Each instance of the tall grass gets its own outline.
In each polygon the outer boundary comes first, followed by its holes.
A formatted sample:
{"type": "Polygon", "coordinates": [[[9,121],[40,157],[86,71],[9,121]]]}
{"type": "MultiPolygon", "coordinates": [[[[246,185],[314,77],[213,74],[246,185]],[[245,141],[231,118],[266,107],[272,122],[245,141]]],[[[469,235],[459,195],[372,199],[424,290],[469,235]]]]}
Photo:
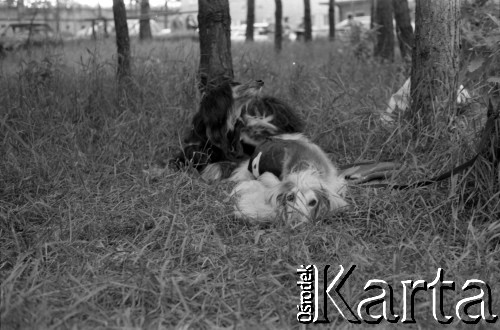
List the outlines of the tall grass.
{"type": "MultiPolygon", "coordinates": [[[[500,174],[483,160],[466,174],[426,188],[398,191],[352,186],[348,192],[351,208],[293,230],[281,224],[255,226],[233,219],[226,197],[231,187],[227,182],[209,186],[190,171],[164,173],[153,177],[142,171],[159,158],[166,159],[180,146],[180,141],[200,98],[195,85],[199,45],[191,42],[134,44],[133,87],[124,91],[115,85],[115,50],[113,42],[87,43],[52,49],[38,49],[10,55],[0,63],[0,159],[1,329],[30,328],[137,328],[200,328],[277,329],[302,328],[295,319],[299,295],[295,270],[303,264],[357,265],[356,271],[341,291],[352,304],[367,296],[362,287],[371,278],[385,279],[395,290],[396,311],[400,313],[402,299],[401,280],[434,279],[438,267],[445,269],[445,279],[457,281],[457,291],[445,294],[445,311],[453,316],[455,303],[466,294],[458,290],[468,278],[477,278],[491,284],[494,311],[500,314],[500,193],[498,189],[500,174]]],[[[432,176],[467,159],[475,153],[478,131],[451,130],[444,124],[412,141],[408,125],[401,121],[393,127],[383,126],[377,117],[389,98],[406,79],[400,64],[381,64],[368,60],[357,60],[344,45],[317,42],[309,45],[286,44],[281,55],[275,55],[271,44],[233,45],[234,72],[238,80],[264,79],[266,92],[288,101],[308,119],[306,133],[332,155],[338,165],[364,160],[395,159],[406,165],[394,180],[403,184],[432,176]]],[[[430,328],[440,326],[432,316],[430,294],[421,293],[416,306],[417,327],[430,328]]],[[[334,329],[352,327],[330,307],[332,324],[321,327],[334,329]]],[[[450,327],[463,328],[459,321],[450,327]]],[[[403,326],[384,324],[381,328],[403,326]]]]}

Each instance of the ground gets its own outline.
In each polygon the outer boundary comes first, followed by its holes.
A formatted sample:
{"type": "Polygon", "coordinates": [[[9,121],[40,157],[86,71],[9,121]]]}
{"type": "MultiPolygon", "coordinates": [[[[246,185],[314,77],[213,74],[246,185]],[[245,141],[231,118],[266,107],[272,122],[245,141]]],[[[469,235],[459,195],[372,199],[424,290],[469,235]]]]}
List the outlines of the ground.
{"type": "MultiPolygon", "coordinates": [[[[440,267],[444,270],[444,280],[455,281],[455,291],[445,291],[443,312],[456,316],[449,329],[490,328],[500,324],[467,325],[457,319],[454,309],[460,299],[474,293],[460,290],[467,279],[480,279],[490,286],[493,312],[500,315],[500,193],[498,189],[500,174],[482,159],[467,173],[425,188],[398,191],[352,186],[348,193],[349,208],[312,223],[292,229],[281,223],[256,225],[234,219],[230,203],[225,200],[232,186],[227,183],[207,185],[193,171],[165,172],[153,176],[144,171],[160,156],[167,159],[177,148],[200,99],[196,82],[199,44],[190,41],[133,43],[133,85],[121,90],[114,80],[116,56],[112,40],[9,53],[0,63],[0,231],[1,329],[33,328],[124,329],[306,329],[296,321],[300,293],[297,270],[302,265],[331,265],[327,281],[332,281],[340,266],[357,266],[340,291],[353,310],[361,300],[379,293],[363,289],[369,279],[382,279],[393,287],[395,312],[401,314],[403,291],[401,281],[422,279],[432,283],[440,267]]],[[[338,165],[367,160],[397,160],[405,165],[394,181],[402,184],[431,177],[473,157],[481,127],[462,129],[445,123],[414,136],[403,117],[390,127],[378,120],[389,99],[407,78],[401,63],[383,64],[367,59],[356,59],[347,45],[318,41],[311,44],[286,44],[281,55],[275,55],[271,44],[233,44],[234,73],[238,80],[264,79],[264,92],[282,98],[297,108],[307,120],[306,134],[328,152],[338,165]]],[[[419,292],[414,309],[417,324],[404,325],[409,328],[437,328],[441,326],[432,315],[432,294],[419,292]]],[[[328,309],[329,324],[316,325],[320,328],[337,329],[375,327],[366,323],[355,325],[345,321],[330,302],[328,309]]],[[[378,328],[401,328],[404,324],[384,322],[378,328]]],[[[476,100],[484,107],[484,95],[476,100]]]]}

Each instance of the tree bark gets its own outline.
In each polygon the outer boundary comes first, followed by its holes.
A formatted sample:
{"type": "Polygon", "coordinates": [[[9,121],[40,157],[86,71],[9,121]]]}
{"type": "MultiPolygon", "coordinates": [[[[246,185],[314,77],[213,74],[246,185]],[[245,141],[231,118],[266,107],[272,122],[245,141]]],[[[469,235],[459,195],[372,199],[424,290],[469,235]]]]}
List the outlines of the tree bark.
{"type": "Polygon", "coordinates": [[[280,0],[275,0],[276,9],[275,12],[275,41],[274,43],[276,52],[278,53],[281,52],[282,48],[283,33],[282,18],[282,1],[280,0]]]}
{"type": "Polygon", "coordinates": [[[442,109],[454,112],[457,95],[459,64],[459,32],[460,2],[453,0],[418,0],[416,4],[416,24],[414,45],[412,57],[411,90],[411,116],[415,120],[417,131],[423,126],[430,125],[434,114],[442,109]]]}
{"type": "Polygon", "coordinates": [[[226,79],[233,79],[234,75],[233,70],[231,51],[230,26],[231,23],[228,0],[198,0],[199,8],[198,18],[199,26],[200,54],[200,65],[199,69],[200,85],[202,91],[209,85],[217,84],[226,79]]]}
{"type": "Polygon", "coordinates": [[[375,56],[386,60],[393,61],[394,59],[394,36],[393,15],[392,0],[377,0],[375,8],[375,22],[377,25],[377,40],[374,51],[375,56]]]}
{"type": "Polygon", "coordinates": [[[330,41],[334,41],[335,37],[335,0],[329,0],[328,18],[329,24],[329,39],[330,41]]]}
{"type": "Polygon", "coordinates": [[[411,20],[409,8],[408,4],[408,0],[393,0],[394,16],[395,16],[397,36],[399,44],[401,55],[403,59],[407,59],[411,58],[411,54],[414,40],[413,29],[411,25],[411,20]]]}
{"type": "Polygon", "coordinates": [[[147,40],[152,39],[152,34],[150,24],[150,17],[149,19],[150,7],[149,0],[141,0],[140,7],[140,19],[139,34],[139,38],[142,42],[142,40],[147,40]]]}
{"type": "Polygon", "coordinates": [[[304,42],[308,42],[312,40],[312,30],[311,13],[310,0],[304,0],[304,42]]]}
{"type": "Polygon", "coordinates": [[[246,33],[246,41],[249,42],[253,42],[254,40],[254,33],[255,13],[255,0],[247,0],[247,12],[246,33]]]}
{"type": "Polygon", "coordinates": [[[375,13],[376,1],[378,0],[371,0],[370,3],[370,29],[373,29],[375,25],[375,13]]]}
{"type": "Polygon", "coordinates": [[[125,5],[123,0],[113,0],[113,12],[115,25],[116,39],[118,58],[117,77],[118,75],[119,80],[123,80],[125,78],[130,78],[131,74],[130,46],[130,44],[125,5]]]}
{"type": "Polygon", "coordinates": [[[59,0],[56,0],[55,5],[55,15],[56,27],[56,31],[58,35],[59,38],[60,34],[60,7],[59,0]]]}
{"type": "Polygon", "coordinates": [[[17,17],[20,22],[24,17],[25,9],[24,0],[18,0],[17,3],[17,17]]]}

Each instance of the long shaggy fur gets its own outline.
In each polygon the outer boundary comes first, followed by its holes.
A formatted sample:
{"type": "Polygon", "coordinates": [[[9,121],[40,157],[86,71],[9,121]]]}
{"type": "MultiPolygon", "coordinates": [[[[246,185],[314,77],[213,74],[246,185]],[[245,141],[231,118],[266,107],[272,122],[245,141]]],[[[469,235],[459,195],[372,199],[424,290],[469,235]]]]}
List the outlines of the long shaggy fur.
{"type": "Polygon", "coordinates": [[[230,179],[239,183],[230,194],[236,198],[235,215],[239,218],[248,218],[255,221],[267,221],[272,220],[281,215],[294,224],[301,223],[315,218],[320,214],[346,206],[347,204],[344,198],[346,190],[346,182],[343,177],[339,176],[337,169],[320,147],[314,144],[300,134],[288,134],[271,138],[259,146],[250,160],[242,163],[233,173],[230,179]]]}
{"type": "Polygon", "coordinates": [[[260,91],[263,85],[262,81],[258,80],[242,84],[231,82],[225,82],[216,87],[209,90],[203,95],[198,111],[193,118],[191,128],[184,141],[183,150],[173,161],[178,167],[190,161],[203,175],[208,180],[214,180],[225,177],[225,173],[233,169],[243,160],[249,157],[257,146],[268,137],[279,134],[301,132],[304,127],[304,123],[294,109],[280,100],[270,96],[260,96],[260,91]]]}

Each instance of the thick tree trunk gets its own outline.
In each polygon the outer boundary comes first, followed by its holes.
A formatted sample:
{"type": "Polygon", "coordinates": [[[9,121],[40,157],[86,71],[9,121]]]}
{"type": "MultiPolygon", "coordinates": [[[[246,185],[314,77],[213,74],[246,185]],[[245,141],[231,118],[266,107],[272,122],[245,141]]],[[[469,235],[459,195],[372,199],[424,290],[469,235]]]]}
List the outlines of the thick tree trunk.
{"type": "Polygon", "coordinates": [[[274,43],[276,52],[278,52],[279,53],[282,49],[283,29],[282,22],[282,1],[280,0],[275,0],[276,7],[275,14],[275,41],[274,43]]]}
{"type": "Polygon", "coordinates": [[[460,2],[453,0],[418,0],[416,4],[416,24],[414,45],[412,57],[411,90],[411,114],[416,123],[417,130],[432,123],[432,118],[436,111],[454,111],[457,96],[459,64],[459,32],[460,2]]]}
{"type": "Polygon", "coordinates": [[[140,14],[139,39],[142,40],[147,40],[152,39],[152,34],[150,24],[150,20],[149,16],[150,8],[149,0],[141,0],[140,7],[140,14]]]}
{"type": "Polygon", "coordinates": [[[308,42],[312,40],[312,28],[311,13],[310,0],[304,0],[304,42],[308,42]]]}
{"type": "Polygon", "coordinates": [[[130,45],[128,29],[126,12],[124,2],[123,0],[113,0],[113,12],[115,25],[116,39],[118,59],[117,75],[120,81],[124,78],[129,78],[131,75],[130,45]]]}
{"type": "Polygon", "coordinates": [[[329,0],[328,18],[329,26],[329,39],[330,41],[334,41],[335,37],[335,0],[329,0]]]}
{"type": "Polygon", "coordinates": [[[199,26],[200,52],[200,65],[199,69],[200,83],[200,89],[202,90],[206,88],[208,84],[217,84],[226,79],[233,79],[234,75],[233,70],[231,52],[230,25],[231,23],[228,0],[198,0],[199,8],[198,18],[199,26]]]}
{"type": "Polygon", "coordinates": [[[246,33],[246,41],[251,43],[254,39],[254,33],[255,13],[255,0],[247,0],[247,12],[246,33]]]}
{"type": "Polygon", "coordinates": [[[375,56],[386,60],[393,61],[394,59],[394,36],[393,15],[392,0],[377,0],[375,10],[375,22],[377,25],[377,40],[374,51],[375,56]]]}
{"type": "Polygon", "coordinates": [[[412,51],[414,39],[413,33],[413,29],[411,25],[411,20],[410,13],[408,5],[408,0],[393,0],[394,13],[396,24],[396,28],[400,51],[403,59],[410,59],[412,51]]]}

